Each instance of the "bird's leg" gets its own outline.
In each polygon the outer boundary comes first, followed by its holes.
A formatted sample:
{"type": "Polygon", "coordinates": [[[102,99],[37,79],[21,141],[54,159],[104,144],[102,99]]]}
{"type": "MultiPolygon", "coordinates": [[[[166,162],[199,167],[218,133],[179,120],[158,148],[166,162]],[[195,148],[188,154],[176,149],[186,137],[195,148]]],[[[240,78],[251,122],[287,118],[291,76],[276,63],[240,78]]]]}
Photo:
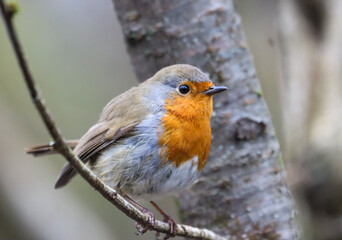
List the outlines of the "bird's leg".
{"type": "Polygon", "coordinates": [[[123,193],[123,197],[128,201],[142,212],[148,215],[149,221],[149,226],[145,226],[141,229],[139,226],[140,224],[136,222],[136,227],[139,232],[140,235],[144,234],[145,232],[155,225],[155,217],[153,213],[146,208],[142,206],[136,202],[131,198],[128,195],[124,194],[123,193]]]}
{"type": "Polygon", "coordinates": [[[177,225],[175,221],[159,207],[154,201],[150,201],[150,202],[164,218],[163,221],[164,222],[169,224],[170,228],[170,233],[166,235],[164,239],[168,239],[168,238],[176,236],[175,235],[175,230],[177,229],[177,225]]]}

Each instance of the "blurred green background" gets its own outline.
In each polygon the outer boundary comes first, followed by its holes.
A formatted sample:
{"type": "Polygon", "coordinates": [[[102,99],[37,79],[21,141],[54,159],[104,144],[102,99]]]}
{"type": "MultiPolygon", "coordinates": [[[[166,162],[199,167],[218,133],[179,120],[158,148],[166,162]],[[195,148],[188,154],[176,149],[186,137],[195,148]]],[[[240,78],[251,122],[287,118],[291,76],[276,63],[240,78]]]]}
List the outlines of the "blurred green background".
{"type": "MultiPolygon", "coordinates": [[[[152,233],[142,237],[136,236],[134,223],[104,199],[78,176],[67,187],[57,191],[53,189],[54,182],[65,160],[59,156],[36,158],[25,155],[24,148],[33,144],[49,142],[50,138],[30,99],[2,22],[0,28],[0,197],[0,239],[122,239],[152,239],[152,233]]],[[[137,83],[127,54],[120,27],[111,1],[67,0],[54,1],[50,0],[27,0],[19,2],[21,10],[15,18],[16,27],[32,72],[57,123],[67,139],[78,139],[96,121],[102,109],[109,100],[137,83]]],[[[282,24],[278,3],[285,1],[263,0],[235,0],[235,6],[241,16],[250,49],[253,55],[259,78],[262,84],[264,96],[268,104],[284,155],[291,187],[296,194],[302,218],[305,225],[310,225],[314,218],[309,203],[305,202],[305,191],[299,187],[303,181],[299,180],[303,172],[298,171],[298,166],[308,166],[291,155],[286,133],[293,132],[284,122],[288,105],[282,96],[288,93],[283,78],[284,74],[283,47],[279,41],[279,32],[284,33],[278,23],[282,24]]],[[[174,199],[170,197],[158,202],[178,221],[174,199]]],[[[308,173],[307,182],[314,182],[308,173]]],[[[321,238],[316,239],[342,239],[342,238],[321,238]]],[[[294,25],[298,27],[300,23],[295,21],[294,25]]],[[[295,121],[297,116],[291,116],[295,121]]],[[[330,111],[339,111],[334,108],[330,111]]]]}

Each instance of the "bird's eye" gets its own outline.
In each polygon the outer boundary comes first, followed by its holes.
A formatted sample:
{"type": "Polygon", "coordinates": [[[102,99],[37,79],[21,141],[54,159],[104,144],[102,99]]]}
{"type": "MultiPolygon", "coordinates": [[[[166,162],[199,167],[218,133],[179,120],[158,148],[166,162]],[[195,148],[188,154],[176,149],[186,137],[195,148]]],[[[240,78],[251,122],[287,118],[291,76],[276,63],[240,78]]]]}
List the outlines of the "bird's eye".
{"type": "Polygon", "coordinates": [[[178,88],[178,89],[181,94],[185,94],[189,93],[190,89],[190,87],[189,86],[184,84],[185,85],[180,85],[178,88]]]}

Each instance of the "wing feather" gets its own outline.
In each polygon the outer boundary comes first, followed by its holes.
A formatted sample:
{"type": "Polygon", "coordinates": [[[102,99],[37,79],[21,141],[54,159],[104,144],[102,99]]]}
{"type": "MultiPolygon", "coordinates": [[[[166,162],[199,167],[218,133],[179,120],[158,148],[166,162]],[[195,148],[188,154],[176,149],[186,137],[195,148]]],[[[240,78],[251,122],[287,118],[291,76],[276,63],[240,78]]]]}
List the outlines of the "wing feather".
{"type": "MultiPolygon", "coordinates": [[[[80,140],[74,151],[77,156],[85,163],[91,158],[110,145],[115,143],[116,140],[126,135],[136,127],[148,113],[148,110],[142,101],[144,90],[142,90],[144,86],[140,86],[139,88],[135,87],[111,100],[105,107],[97,124],[92,127],[88,131],[80,140]]],[[[67,184],[76,173],[76,171],[67,163],[62,170],[56,181],[55,188],[59,188],[67,184]]]]}
{"type": "MultiPolygon", "coordinates": [[[[97,128],[93,128],[84,136],[88,141],[82,138],[81,139],[79,145],[76,146],[75,152],[84,163],[88,161],[91,157],[98,153],[109,145],[114,143],[118,139],[122,137],[134,129],[135,126],[138,125],[138,122],[134,122],[124,126],[120,127],[116,130],[114,135],[110,138],[106,137],[106,133],[108,133],[110,129],[108,128],[99,132],[99,133],[92,136],[94,134],[91,132],[98,130],[97,128]],[[89,134],[92,138],[88,139],[89,134]],[[82,146],[82,141],[84,143],[82,146]]],[[[77,173],[70,164],[71,163],[66,163],[57,179],[55,185],[55,189],[60,188],[67,184],[77,173]]]]}

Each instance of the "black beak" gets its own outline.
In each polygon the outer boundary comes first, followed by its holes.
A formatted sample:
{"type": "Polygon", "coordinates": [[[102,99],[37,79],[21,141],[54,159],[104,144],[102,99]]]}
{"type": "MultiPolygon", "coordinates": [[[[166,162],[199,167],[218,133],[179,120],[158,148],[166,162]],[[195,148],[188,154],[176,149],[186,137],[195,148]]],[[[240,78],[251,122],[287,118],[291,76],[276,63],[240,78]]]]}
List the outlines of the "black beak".
{"type": "Polygon", "coordinates": [[[211,86],[208,90],[203,92],[206,95],[213,95],[217,93],[219,93],[228,89],[227,87],[223,86],[211,86]]]}

